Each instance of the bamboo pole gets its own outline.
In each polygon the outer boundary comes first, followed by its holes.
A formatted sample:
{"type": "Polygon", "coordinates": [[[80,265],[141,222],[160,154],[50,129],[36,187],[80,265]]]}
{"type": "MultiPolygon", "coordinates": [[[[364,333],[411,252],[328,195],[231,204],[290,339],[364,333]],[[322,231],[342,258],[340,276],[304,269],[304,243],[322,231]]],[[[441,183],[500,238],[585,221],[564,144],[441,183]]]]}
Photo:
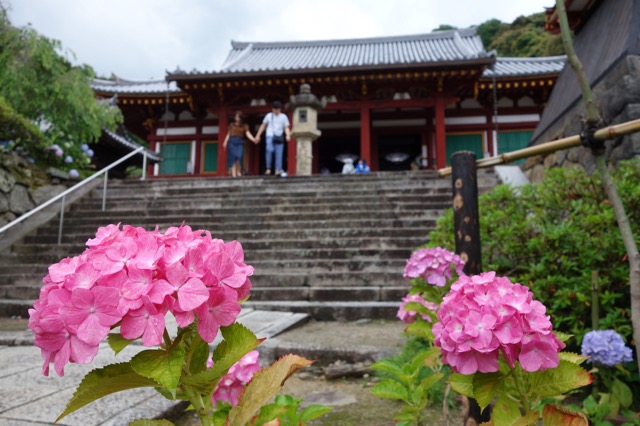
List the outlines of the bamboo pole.
{"type": "MultiPolygon", "coordinates": [[[[542,155],[551,153],[560,150],[579,146],[583,143],[579,134],[572,136],[541,144],[529,147],[492,157],[479,159],[476,163],[476,168],[485,168],[537,155],[542,155]]],[[[610,126],[597,130],[594,135],[596,140],[603,140],[612,139],[632,133],[640,131],[640,119],[636,119],[628,122],[610,126]]],[[[451,173],[451,166],[438,170],[439,177],[449,176],[451,173]]]]}

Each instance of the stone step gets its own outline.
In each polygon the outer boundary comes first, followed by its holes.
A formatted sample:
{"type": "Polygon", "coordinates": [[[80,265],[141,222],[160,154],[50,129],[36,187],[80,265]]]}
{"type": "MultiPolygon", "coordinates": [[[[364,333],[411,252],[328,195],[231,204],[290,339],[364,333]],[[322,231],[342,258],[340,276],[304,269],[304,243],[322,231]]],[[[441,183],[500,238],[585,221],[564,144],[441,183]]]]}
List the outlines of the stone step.
{"type": "Polygon", "coordinates": [[[312,318],[318,321],[356,321],[360,319],[395,319],[401,302],[378,301],[368,302],[338,301],[254,301],[249,300],[243,305],[249,308],[271,311],[291,312],[308,314],[312,318]]]}
{"type": "Polygon", "coordinates": [[[396,303],[409,292],[408,286],[393,286],[384,285],[380,286],[368,286],[332,287],[309,287],[303,286],[280,288],[282,287],[252,287],[250,301],[258,302],[269,301],[310,301],[314,302],[327,301],[375,302],[380,301],[392,302],[396,303]]]}
{"type": "MultiPolygon", "coordinates": [[[[227,232],[243,232],[247,231],[254,232],[280,231],[306,229],[334,229],[338,228],[369,229],[378,227],[399,229],[406,228],[422,228],[427,232],[432,229],[440,212],[434,212],[435,217],[429,218],[403,217],[392,218],[338,219],[318,221],[308,220],[300,220],[293,222],[280,222],[274,221],[254,223],[238,222],[226,222],[222,224],[209,221],[200,221],[184,220],[193,230],[202,229],[210,231],[214,237],[227,232]]],[[[89,223],[65,222],[63,235],[77,235],[87,239],[93,237],[99,227],[118,222],[109,222],[98,218],[95,223],[89,223]]],[[[163,219],[150,223],[142,223],[138,221],[122,222],[134,226],[140,226],[146,229],[151,230],[158,226],[161,232],[172,226],[179,226],[183,221],[167,221],[163,219]]],[[[58,234],[58,220],[53,220],[48,224],[39,228],[34,235],[58,234]]]]}
{"type": "MultiPolygon", "coordinates": [[[[286,239],[333,238],[391,237],[403,238],[426,235],[432,228],[430,227],[422,228],[350,228],[308,229],[264,230],[245,230],[233,231],[225,230],[216,233],[216,237],[226,241],[235,240],[242,241],[271,240],[279,238],[286,239]]],[[[30,244],[36,243],[43,244],[57,244],[58,240],[58,234],[53,232],[46,234],[44,228],[40,234],[26,236],[24,242],[30,244]]],[[[89,236],[89,229],[87,233],[63,234],[62,243],[79,243],[84,244],[87,240],[89,236]]],[[[54,231],[52,228],[47,230],[54,231]]]]}

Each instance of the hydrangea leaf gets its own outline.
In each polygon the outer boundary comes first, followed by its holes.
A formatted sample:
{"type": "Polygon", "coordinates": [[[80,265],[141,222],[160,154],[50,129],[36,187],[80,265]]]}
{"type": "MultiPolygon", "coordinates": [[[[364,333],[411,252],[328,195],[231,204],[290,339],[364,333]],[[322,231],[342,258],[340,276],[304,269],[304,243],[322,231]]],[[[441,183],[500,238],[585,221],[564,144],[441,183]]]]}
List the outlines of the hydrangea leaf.
{"type": "Polygon", "coordinates": [[[129,423],[129,426],[174,426],[174,423],[171,422],[165,419],[157,420],[139,419],[133,421],[129,423]]]}
{"type": "Polygon", "coordinates": [[[410,403],[409,396],[407,388],[400,383],[391,379],[383,380],[377,384],[371,389],[371,393],[376,396],[380,398],[400,400],[404,401],[408,404],[410,403]]]}
{"type": "Polygon", "coordinates": [[[592,383],[592,375],[580,366],[569,361],[561,360],[556,368],[530,373],[531,381],[531,388],[534,393],[540,397],[553,397],[592,383]]]}
{"type": "Polygon", "coordinates": [[[120,333],[110,333],[107,338],[107,342],[116,355],[128,346],[133,340],[126,339],[122,337],[120,333]]]}
{"type": "Polygon", "coordinates": [[[313,420],[322,417],[334,410],[330,407],[326,406],[317,404],[313,404],[308,406],[304,408],[300,415],[300,421],[304,424],[313,420]]]}
{"type": "Polygon", "coordinates": [[[525,415],[518,419],[513,423],[513,426],[537,426],[538,424],[539,417],[540,417],[538,412],[536,411],[530,411],[525,415]]]}
{"type": "Polygon", "coordinates": [[[218,346],[214,351],[212,358],[214,362],[213,366],[207,370],[193,376],[191,382],[195,386],[200,386],[200,390],[204,393],[212,392],[219,379],[238,361],[246,354],[257,347],[263,339],[257,339],[255,335],[247,328],[239,323],[235,323],[227,327],[221,327],[221,332],[224,340],[218,346]]]}
{"type": "Polygon", "coordinates": [[[162,385],[169,390],[175,399],[176,394],[176,390],[180,380],[181,373],[185,358],[185,353],[183,345],[172,346],[168,351],[163,349],[153,350],[146,350],[139,353],[132,358],[131,365],[135,372],[143,376],[154,380],[162,385]]]}
{"type": "Polygon", "coordinates": [[[457,373],[455,373],[450,376],[449,382],[453,390],[461,394],[470,398],[474,398],[474,388],[473,383],[474,375],[464,375],[457,373]]]}
{"type": "Polygon", "coordinates": [[[543,424],[547,425],[568,426],[588,426],[589,422],[585,415],[577,411],[566,408],[556,404],[547,404],[543,409],[542,416],[543,424]]]}
{"type": "Polygon", "coordinates": [[[262,425],[275,419],[278,418],[288,412],[288,407],[275,403],[271,404],[268,404],[261,407],[260,411],[253,424],[258,425],[262,425]]]}
{"type": "Polygon", "coordinates": [[[371,365],[371,368],[378,371],[382,371],[391,374],[395,379],[399,380],[408,385],[409,381],[409,376],[405,375],[400,364],[396,360],[385,358],[387,359],[382,359],[371,365]]]}
{"type": "Polygon", "coordinates": [[[629,408],[633,401],[633,395],[629,387],[623,382],[616,378],[613,383],[611,390],[613,394],[618,400],[623,408],[629,408]]]}
{"type": "Polygon", "coordinates": [[[491,403],[497,392],[502,382],[503,375],[498,372],[494,373],[476,373],[473,381],[474,395],[480,407],[483,409],[491,403]]]}
{"type": "Polygon", "coordinates": [[[106,366],[102,368],[93,370],[85,376],[77,388],[62,414],[55,420],[57,422],[67,415],[90,403],[110,394],[125,390],[144,387],[157,387],[158,383],[153,380],[140,375],[135,372],[129,363],[120,363],[106,366]]]}
{"type": "Polygon", "coordinates": [[[229,426],[245,426],[250,420],[267,401],[281,389],[287,379],[296,371],[313,363],[314,362],[296,355],[289,354],[281,358],[270,366],[255,373],[252,379],[240,396],[238,405],[232,408],[229,415],[229,426]]]}
{"type": "Polygon", "coordinates": [[[432,331],[432,324],[426,321],[418,320],[408,325],[405,331],[409,334],[418,337],[422,338],[429,341],[433,341],[434,337],[432,331]]]}
{"type": "Polygon", "coordinates": [[[560,360],[563,360],[571,362],[579,365],[586,361],[589,358],[582,355],[574,353],[568,352],[559,352],[558,355],[560,360]]]}
{"type": "Polygon", "coordinates": [[[518,407],[517,403],[511,401],[505,397],[499,397],[492,409],[492,422],[497,425],[514,425],[522,416],[518,407]]]}
{"type": "Polygon", "coordinates": [[[418,302],[408,302],[405,306],[405,310],[415,312],[426,315],[430,316],[434,313],[422,304],[418,302]]]}

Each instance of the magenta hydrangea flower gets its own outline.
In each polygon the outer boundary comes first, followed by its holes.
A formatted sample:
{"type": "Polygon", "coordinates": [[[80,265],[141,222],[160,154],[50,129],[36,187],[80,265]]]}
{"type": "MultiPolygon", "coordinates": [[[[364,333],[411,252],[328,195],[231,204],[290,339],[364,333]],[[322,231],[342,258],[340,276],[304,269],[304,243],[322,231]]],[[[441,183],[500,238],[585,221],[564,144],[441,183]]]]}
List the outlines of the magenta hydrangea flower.
{"type": "Polygon", "coordinates": [[[407,261],[403,276],[408,279],[422,277],[427,283],[441,287],[446,285],[446,280],[452,278],[452,267],[460,277],[463,273],[464,263],[458,255],[440,247],[421,249],[413,253],[407,261]]]}
{"type": "MultiPolygon", "coordinates": [[[[231,367],[226,375],[221,378],[213,394],[212,400],[215,407],[220,402],[226,402],[234,406],[238,404],[238,399],[247,384],[256,372],[260,370],[259,357],[259,353],[256,349],[246,354],[236,363],[231,367]]],[[[207,364],[209,368],[214,364],[209,360],[207,364]]]]}
{"type": "Polygon", "coordinates": [[[451,291],[444,298],[437,315],[439,322],[433,325],[434,343],[441,348],[444,363],[449,364],[457,373],[466,374],[493,372],[498,371],[498,359],[501,352],[507,363],[513,368],[517,360],[525,371],[541,371],[558,366],[559,362],[558,352],[565,347],[552,331],[552,326],[543,304],[533,299],[533,295],[528,288],[519,284],[510,282],[508,278],[495,276],[495,271],[470,277],[462,275],[452,286],[451,291]]]}
{"type": "Polygon", "coordinates": [[[128,339],[140,338],[145,346],[160,345],[165,328],[165,317],[168,311],[172,313],[181,327],[191,324],[198,316],[198,331],[204,340],[211,342],[217,334],[219,327],[232,324],[240,312],[239,301],[247,297],[251,286],[249,276],[253,274],[253,268],[245,264],[242,246],[237,241],[227,243],[202,230],[192,230],[189,226],[171,227],[163,234],[158,231],[117,224],[99,228],[95,237],[87,241],[87,249],[79,256],[64,259],[50,266],[38,299],[30,311],[29,326],[35,335],[35,343],[41,350],[44,361],[43,374],[48,375],[49,365],[53,361],[57,373],[63,376],[66,363],[90,363],[97,353],[99,344],[118,323],[122,336],[128,339]]]}
{"type": "MultiPolygon", "coordinates": [[[[403,322],[409,324],[415,322],[418,312],[406,310],[407,303],[414,302],[422,304],[426,308],[434,312],[438,310],[438,305],[434,303],[425,300],[417,294],[412,295],[410,294],[402,298],[402,302],[400,307],[397,313],[397,317],[403,322]]],[[[431,322],[431,319],[428,315],[420,314],[421,318],[426,321],[431,322]]]]}

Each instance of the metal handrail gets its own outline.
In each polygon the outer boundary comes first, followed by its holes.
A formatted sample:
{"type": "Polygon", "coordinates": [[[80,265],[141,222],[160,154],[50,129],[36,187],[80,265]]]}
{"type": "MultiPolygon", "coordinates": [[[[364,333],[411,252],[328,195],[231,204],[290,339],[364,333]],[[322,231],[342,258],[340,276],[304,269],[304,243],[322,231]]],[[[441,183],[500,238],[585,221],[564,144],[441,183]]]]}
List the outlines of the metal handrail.
{"type": "Polygon", "coordinates": [[[106,198],[108,174],[109,170],[135,155],[143,151],[143,167],[141,180],[146,180],[147,151],[144,147],[140,147],[135,150],[75,185],[42,204],[33,209],[4,226],[0,230],[0,234],[11,228],[17,224],[25,220],[62,198],[58,239],[58,245],[61,245],[64,216],[65,200],[67,195],[82,187],[101,175],[104,174],[104,180],[102,204],[102,211],[106,210],[106,198]]]}

